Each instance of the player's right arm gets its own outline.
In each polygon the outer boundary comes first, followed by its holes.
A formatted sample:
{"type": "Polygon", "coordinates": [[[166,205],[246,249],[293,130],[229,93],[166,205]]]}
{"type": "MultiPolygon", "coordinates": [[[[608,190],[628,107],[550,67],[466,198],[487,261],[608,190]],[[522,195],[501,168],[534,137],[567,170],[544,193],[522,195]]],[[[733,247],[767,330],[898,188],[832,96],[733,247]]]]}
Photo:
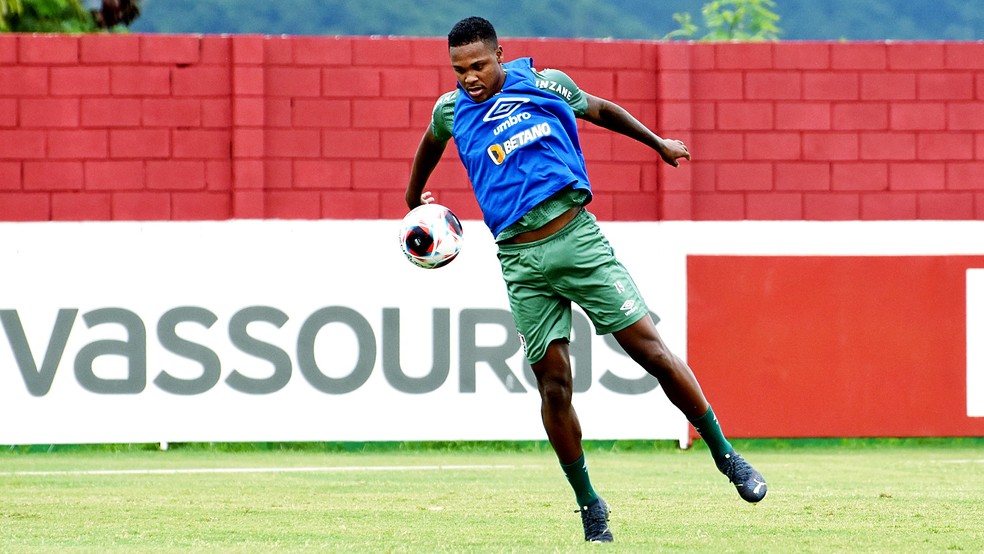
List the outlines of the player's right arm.
{"type": "Polygon", "coordinates": [[[424,190],[427,181],[445,151],[448,140],[439,138],[434,133],[431,126],[428,126],[418,146],[413,162],[409,181],[406,192],[406,202],[409,208],[412,209],[430,200],[428,192],[428,198],[424,198],[424,190]]]}
{"type": "Polygon", "coordinates": [[[406,192],[406,200],[408,207],[412,209],[424,203],[429,203],[434,201],[429,192],[424,194],[426,183],[437,164],[440,160],[452,135],[454,108],[457,97],[457,90],[441,95],[437,101],[432,112],[432,119],[419,144],[414,158],[409,181],[406,192]]]}

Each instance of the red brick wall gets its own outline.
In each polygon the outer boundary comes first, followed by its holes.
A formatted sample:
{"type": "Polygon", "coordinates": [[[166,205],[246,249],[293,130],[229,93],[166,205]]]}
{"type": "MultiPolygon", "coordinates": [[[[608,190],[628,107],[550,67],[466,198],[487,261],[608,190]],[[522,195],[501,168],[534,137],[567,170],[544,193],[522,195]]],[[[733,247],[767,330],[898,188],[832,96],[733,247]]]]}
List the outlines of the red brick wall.
{"type": "MultiPolygon", "coordinates": [[[[245,218],[398,218],[404,213],[403,195],[411,160],[436,96],[454,86],[443,40],[309,37],[118,35],[44,36],[0,34],[0,220],[183,220],[245,218]]],[[[686,139],[696,159],[676,170],[656,162],[654,154],[633,141],[583,124],[582,141],[597,197],[592,209],[604,220],[695,219],[984,219],[984,43],[823,43],[707,44],[505,39],[506,59],[532,54],[539,66],[565,69],[586,91],[617,101],[664,136],[686,139]]],[[[480,217],[452,145],[430,184],[440,199],[468,219],[480,217]]]]}

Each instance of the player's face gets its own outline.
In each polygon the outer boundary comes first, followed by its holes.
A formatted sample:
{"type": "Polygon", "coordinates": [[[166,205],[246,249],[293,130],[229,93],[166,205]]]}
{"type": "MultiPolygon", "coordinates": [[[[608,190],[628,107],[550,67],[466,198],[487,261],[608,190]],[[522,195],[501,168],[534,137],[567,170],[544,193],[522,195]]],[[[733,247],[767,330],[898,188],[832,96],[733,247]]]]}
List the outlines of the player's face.
{"type": "Polygon", "coordinates": [[[461,86],[475,102],[482,102],[490,98],[501,90],[505,79],[505,72],[502,66],[502,50],[501,46],[493,48],[481,40],[465,45],[450,48],[450,55],[452,67],[461,86]]]}

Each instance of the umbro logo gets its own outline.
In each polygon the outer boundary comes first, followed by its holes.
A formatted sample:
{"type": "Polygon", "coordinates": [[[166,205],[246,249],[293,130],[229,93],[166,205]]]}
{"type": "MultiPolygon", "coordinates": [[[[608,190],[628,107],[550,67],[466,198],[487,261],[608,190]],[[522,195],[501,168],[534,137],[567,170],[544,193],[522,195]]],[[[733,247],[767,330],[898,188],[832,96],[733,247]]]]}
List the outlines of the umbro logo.
{"type": "Polygon", "coordinates": [[[627,299],[622,305],[619,309],[627,316],[631,315],[637,308],[634,299],[627,299]]]}
{"type": "Polygon", "coordinates": [[[516,110],[524,104],[530,101],[530,98],[518,97],[498,97],[492,106],[482,119],[487,122],[506,118],[513,114],[516,110]]]}

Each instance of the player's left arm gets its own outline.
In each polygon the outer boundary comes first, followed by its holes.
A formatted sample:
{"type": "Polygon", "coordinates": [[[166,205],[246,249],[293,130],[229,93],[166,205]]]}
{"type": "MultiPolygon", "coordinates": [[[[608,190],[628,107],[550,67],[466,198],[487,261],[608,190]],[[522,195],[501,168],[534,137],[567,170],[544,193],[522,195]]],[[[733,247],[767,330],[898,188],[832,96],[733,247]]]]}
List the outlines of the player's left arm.
{"type": "Polygon", "coordinates": [[[617,104],[608,100],[588,94],[582,90],[581,94],[586,98],[586,106],[583,112],[579,117],[599,126],[627,136],[648,146],[657,152],[665,162],[675,167],[679,166],[679,159],[692,159],[687,146],[680,140],[662,138],[639,121],[626,110],[617,104]]]}

